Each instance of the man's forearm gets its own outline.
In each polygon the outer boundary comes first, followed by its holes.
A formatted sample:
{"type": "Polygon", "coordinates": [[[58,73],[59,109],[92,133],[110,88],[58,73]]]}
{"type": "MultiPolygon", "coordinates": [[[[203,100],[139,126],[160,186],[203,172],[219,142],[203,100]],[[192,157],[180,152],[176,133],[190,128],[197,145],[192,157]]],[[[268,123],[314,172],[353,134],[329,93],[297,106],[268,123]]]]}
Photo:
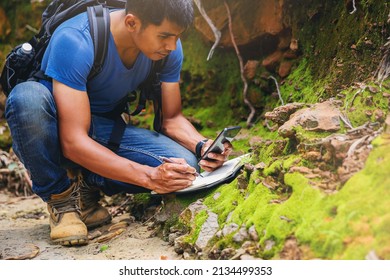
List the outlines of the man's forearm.
{"type": "Polygon", "coordinates": [[[199,133],[196,129],[182,114],[172,119],[164,120],[163,125],[163,133],[186,148],[195,153],[195,148],[197,143],[205,138],[199,133]]]}

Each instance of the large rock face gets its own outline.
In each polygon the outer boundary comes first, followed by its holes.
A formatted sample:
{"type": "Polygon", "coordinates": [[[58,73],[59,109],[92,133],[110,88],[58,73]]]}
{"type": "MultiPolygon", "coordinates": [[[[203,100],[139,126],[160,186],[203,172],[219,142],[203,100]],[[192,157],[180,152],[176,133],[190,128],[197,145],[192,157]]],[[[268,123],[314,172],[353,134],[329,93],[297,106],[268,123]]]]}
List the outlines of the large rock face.
{"type": "MultiPolygon", "coordinates": [[[[229,7],[232,15],[233,29],[237,45],[245,45],[263,37],[276,36],[282,33],[288,27],[283,21],[284,0],[276,0],[272,1],[266,0],[245,0],[230,2],[229,7]]],[[[202,3],[208,15],[211,19],[216,27],[222,32],[222,36],[220,45],[227,47],[232,46],[228,24],[228,14],[223,0],[215,0],[207,1],[203,0],[202,3]]],[[[198,15],[195,20],[195,27],[200,32],[210,41],[215,41],[214,35],[211,29],[201,15],[198,15]]]]}

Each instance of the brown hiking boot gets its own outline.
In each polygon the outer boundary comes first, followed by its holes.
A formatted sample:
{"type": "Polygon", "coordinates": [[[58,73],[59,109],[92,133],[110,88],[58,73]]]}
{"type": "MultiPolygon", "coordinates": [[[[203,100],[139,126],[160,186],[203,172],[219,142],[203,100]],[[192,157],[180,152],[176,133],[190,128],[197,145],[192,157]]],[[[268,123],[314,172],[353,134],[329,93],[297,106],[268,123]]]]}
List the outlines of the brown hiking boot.
{"type": "Polygon", "coordinates": [[[100,192],[98,188],[87,184],[79,177],[80,183],[80,192],[81,220],[84,222],[88,229],[90,229],[109,223],[112,219],[110,214],[107,209],[99,204],[100,197],[100,192]]]}
{"type": "Polygon", "coordinates": [[[74,182],[67,190],[60,194],[53,194],[47,203],[50,216],[50,225],[51,231],[50,235],[51,239],[54,243],[66,246],[83,245],[88,243],[87,235],[88,233],[86,225],[80,220],[80,201],[79,186],[78,182],[74,182]]]}

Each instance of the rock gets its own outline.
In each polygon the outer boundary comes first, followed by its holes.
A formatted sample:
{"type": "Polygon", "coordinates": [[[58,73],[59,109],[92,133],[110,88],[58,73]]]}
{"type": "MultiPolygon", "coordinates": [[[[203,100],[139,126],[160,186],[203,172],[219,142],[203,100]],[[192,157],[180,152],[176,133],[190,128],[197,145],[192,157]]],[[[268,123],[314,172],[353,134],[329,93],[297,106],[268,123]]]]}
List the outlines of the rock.
{"type": "Polygon", "coordinates": [[[183,259],[186,260],[191,260],[192,259],[191,255],[187,252],[184,252],[183,255],[183,259]]]}
{"type": "Polygon", "coordinates": [[[221,259],[225,260],[230,259],[236,255],[236,250],[232,248],[227,248],[221,251],[221,259]]]}
{"type": "Polygon", "coordinates": [[[270,240],[266,240],[265,242],[265,246],[264,251],[268,251],[272,250],[273,246],[274,248],[275,242],[276,241],[270,240]]]}
{"type": "Polygon", "coordinates": [[[368,86],[369,91],[372,93],[378,93],[380,91],[378,87],[370,86],[368,86]]]}
{"type": "Polygon", "coordinates": [[[298,243],[295,237],[291,237],[287,239],[284,245],[284,247],[281,253],[280,254],[281,259],[286,260],[300,260],[301,258],[302,253],[299,247],[298,248],[298,243]]]}
{"type": "Polygon", "coordinates": [[[180,214],[180,218],[184,224],[189,225],[190,225],[197,213],[198,213],[203,210],[206,210],[207,208],[203,203],[203,201],[201,200],[197,200],[197,201],[191,204],[180,214]]]}
{"type": "Polygon", "coordinates": [[[290,31],[286,29],[285,28],[284,32],[279,35],[279,42],[277,48],[281,50],[288,50],[290,48],[291,42],[291,36],[292,36],[290,31]]]}
{"type": "Polygon", "coordinates": [[[347,136],[342,136],[334,135],[336,136],[330,138],[329,141],[324,142],[324,146],[328,152],[331,157],[329,160],[325,158],[324,159],[330,163],[336,164],[335,163],[343,161],[346,157],[348,151],[352,144],[353,144],[354,140],[349,139],[347,136]]]}
{"type": "Polygon", "coordinates": [[[160,211],[156,213],[155,209],[151,208],[149,214],[150,217],[154,215],[154,219],[155,218],[157,222],[163,223],[170,219],[173,216],[178,216],[183,211],[184,207],[177,199],[175,195],[165,195],[163,198],[164,206],[160,211]]]}
{"type": "Polygon", "coordinates": [[[258,241],[254,242],[255,241],[246,241],[242,244],[241,248],[245,250],[246,253],[253,256],[258,254],[260,247],[259,249],[258,241]]]}
{"type": "Polygon", "coordinates": [[[256,258],[248,254],[244,254],[240,256],[240,260],[256,260],[256,258]]]}
{"type": "Polygon", "coordinates": [[[218,230],[219,229],[218,218],[217,214],[214,213],[210,211],[208,211],[208,217],[207,219],[202,226],[197,240],[195,243],[196,248],[201,251],[206,247],[208,243],[214,236],[218,230]]]}
{"type": "Polygon", "coordinates": [[[233,241],[237,243],[241,243],[248,238],[248,233],[244,225],[240,228],[240,229],[233,237],[233,241]]]}
{"type": "Polygon", "coordinates": [[[290,45],[290,50],[294,51],[294,52],[298,50],[299,48],[298,40],[296,39],[292,39],[290,45]]]}
{"type": "Polygon", "coordinates": [[[248,187],[248,182],[246,178],[243,174],[240,174],[237,178],[237,188],[241,190],[246,190],[248,187]]]}
{"type": "Polygon", "coordinates": [[[296,59],[298,56],[297,52],[291,50],[287,50],[287,51],[283,53],[283,58],[290,59],[296,59]]]}
{"type": "Polygon", "coordinates": [[[302,156],[306,159],[310,161],[320,161],[322,158],[321,152],[317,151],[311,151],[306,153],[302,156]]]}
{"type": "Polygon", "coordinates": [[[274,122],[280,125],[284,124],[288,120],[290,116],[298,110],[304,107],[305,104],[301,103],[291,103],[275,108],[272,112],[268,112],[265,114],[265,118],[274,122]]]}
{"type": "MultiPolygon", "coordinates": [[[[260,0],[256,1],[248,0],[240,0],[242,1],[229,2],[229,9],[231,13],[233,25],[233,31],[237,45],[245,45],[254,41],[259,42],[259,45],[266,42],[271,37],[275,37],[275,49],[279,41],[278,36],[285,37],[286,29],[289,30],[284,19],[283,10],[284,12],[284,0],[274,1],[260,0]]],[[[226,47],[232,47],[232,43],[228,26],[228,17],[226,8],[223,1],[217,0],[210,0],[206,1],[202,1],[205,10],[215,26],[222,33],[220,45],[226,47]]],[[[197,30],[205,36],[208,41],[215,42],[214,34],[204,18],[200,15],[195,18],[194,26],[197,30]]]]}
{"type": "Polygon", "coordinates": [[[226,222],[229,222],[231,219],[233,212],[231,212],[227,215],[226,222]]]}
{"type": "Polygon", "coordinates": [[[269,71],[275,71],[275,70],[279,64],[283,56],[283,52],[279,50],[276,51],[267,57],[262,61],[262,66],[263,66],[269,71]]]}
{"type": "Polygon", "coordinates": [[[234,223],[230,223],[230,224],[224,226],[224,229],[223,227],[222,232],[223,236],[226,236],[236,231],[239,227],[238,225],[234,223]]]}
{"type": "Polygon", "coordinates": [[[214,200],[218,200],[218,198],[222,195],[220,194],[222,193],[218,192],[214,194],[213,198],[214,200]]]}
{"type": "Polygon", "coordinates": [[[280,64],[278,73],[281,78],[285,78],[286,77],[290,74],[292,66],[292,62],[290,61],[284,61],[280,64]]]}
{"type": "Polygon", "coordinates": [[[267,165],[263,162],[261,162],[257,164],[256,163],[255,168],[257,170],[263,170],[266,166],[267,165]]]}
{"type": "Polygon", "coordinates": [[[252,240],[256,242],[260,241],[259,240],[259,237],[256,229],[254,225],[253,225],[248,229],[248,233],[251,239],[252,240]]]}
{"type": "Polygon", "coordinates": [[[175,240],[182,235],[181,234],[180,232],[176,232],[174,233],[170,233],[168,236],[168,241],[169,245],[174,246],[175,244],[175,240]]]}
{"type": "Polygon", "coordinates": [[[246,163],[245,165],[244,163],[244,170],[250,173],[251,173],[255,170],[255,166],[254,165],[250,163],[246,163]]]}
{"type": "Polygon", "coordinates": [[[252,80],[255,77],[256,73],[259,63],[259,61],[254,60],[250,60],[245,64],[244,71],[245,76],[248,80],[252,80]]]}
{"type": "Polygon", "coordinates": [[[245,254],[246,253],[244,249],[243,248],[239,248],[241,249],[236,250],[235,254],[231,257],[230,256],[230,260],[239,260],[241,256],[245,254]]]}
{"type": "Polygon", "coordinates": [[[292,166],[289,171],[290,172],[297,172],[303,174],[310,174],[312,172],[310,168],[302,166],[292,166]]]}
{"type": "Polygon", "coordinates": [[[374,117],[376,121],[383,123],[385,119],[385,113],[381,110],[380,109],[376,109],[374,112],[374,117]]]}
{"type": "Polygon", "coordinates": [[[263,140],[263,138],[258,136],[254,136],[249,139],[249,144],[251,147],[257,144],[257,143],[261,143],[263,140]]]}
{"type": "Polygon", "coordinates": [[[365,259],[368,260],[380,260],[380,258],[379,258],[374,250],[370,251],[366,256],[365,259]]]}
{"type": "Polygon", "coordinates": [[[329,132],[337,132],[340,128],[340,118],[343,117],[341,112],[338,108],[338,103],[332,100],[321,103],[315,104],[310,108],[301,109],[290,116],[290,120],[285,123],[280,127],[278,131],[281,136],[287,138],[295,138],[296,128],[299,126],[308,131],[329,132]]]}
{"type": "Polygon", "coordinates": [[[187,250],[189,249],[189,245],[185,242],[185,237],[187,236],[180,236],[174,240],[174,251],[178,254],[183,254],[187,250]]]}

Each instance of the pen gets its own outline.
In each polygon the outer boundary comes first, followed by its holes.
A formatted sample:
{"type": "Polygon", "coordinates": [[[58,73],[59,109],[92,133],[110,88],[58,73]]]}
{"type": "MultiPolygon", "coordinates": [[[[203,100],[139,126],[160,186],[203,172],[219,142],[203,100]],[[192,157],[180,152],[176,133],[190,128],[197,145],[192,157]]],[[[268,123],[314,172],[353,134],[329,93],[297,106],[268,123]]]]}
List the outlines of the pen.
{"type": "MultiPolygon", "coordinates": [[[[175,162],[169,158],[161,156],[160,155],[160,159],[165,162],[168,163],[172,163],[181,164],[176,162],[175,162]]],[[[195,175],[198,176],[203,177],[202,175],[197,172],[195,172],[195,175]]]]}

